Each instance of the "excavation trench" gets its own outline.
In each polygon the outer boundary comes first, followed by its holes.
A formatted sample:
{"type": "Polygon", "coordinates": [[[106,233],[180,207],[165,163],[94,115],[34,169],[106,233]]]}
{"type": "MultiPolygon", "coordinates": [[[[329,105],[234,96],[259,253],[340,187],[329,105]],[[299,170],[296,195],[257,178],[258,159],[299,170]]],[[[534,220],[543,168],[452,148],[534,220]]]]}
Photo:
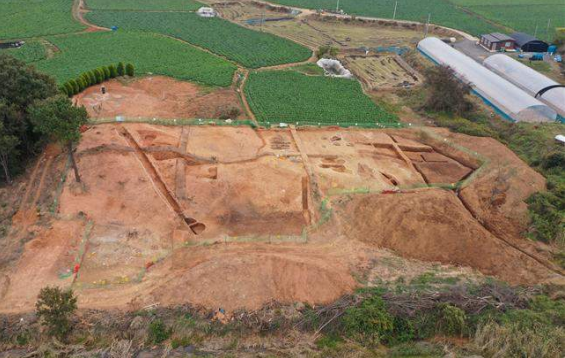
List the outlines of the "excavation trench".
{"type": "Polygon", "coordinates": [[[125,137],[128,143],[134,150],[136,155],[151,178],[157,189],[180,219],[188,226],[193,233],[197,235],[201,233],[206,229],[205,225],[192,218],[185,215],[180,205],[171,193],[153,165],[145,153],[131,134],[125,127],[122,127],[120,134],[125,137]]]}

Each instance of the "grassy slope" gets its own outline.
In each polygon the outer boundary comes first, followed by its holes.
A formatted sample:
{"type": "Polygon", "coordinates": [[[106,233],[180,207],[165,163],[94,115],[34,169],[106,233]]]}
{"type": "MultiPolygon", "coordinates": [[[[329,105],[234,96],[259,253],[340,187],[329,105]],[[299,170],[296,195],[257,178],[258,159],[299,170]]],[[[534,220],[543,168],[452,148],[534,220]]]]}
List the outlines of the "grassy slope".
{"type": "Polygon", "coordinates": [[[292,123],[297,122],[305,122],[329,124],[342,123],[361,123],[392,122],[396,121],[395,117],[377,106],[362,91],[358,81],[317,76],[308,76],[292,71],[265,71],[251,74],[245,88],[246,95],[251,106],[259,121],[284,122],[292,123]]]}
{"type": "Polygon", "coordinates": [[[98,32],[64,36],[48,39],[62,51],[53,58],[34,63],[37,69],[52,75],[61,83],[76,77],[81,73],[105,65],[114,64],[120,61],[133,63],[138,74],[150,72],[211,85],[226,86],[230,85],[236,66],[220,58],[175,40],[157,34],[121,32],[98,32]],[[155,56],[166,52],[167,56],[155,56]]]}
{"type": "Polygon", "coordinates": [[[226,57],[247,67],[254,68],[301,61],[306,60],[311,54],[310,50],[291,41],[269,34],[250,30],[224,20],[216,18],[202,18],[193,13],[157,12],[120,12],[100,11],[89,13],[87,17],[92,22],[105,27],[117,26],[124,29],[148,31],[166,34],[186,41],[226,57]]]}
{"type": "Polygon", "coordinates": [[[72,0],[0,0],[0,40],[5,39],[13,39],[67,33],[76,32],[85,29],[85,26],[73,20],[71,12],[72,0]]]}
{"type": "Polygon", "coordinates": [[[114,0],[87,0],[86,4],[89,9],[112,10],[180,10],[193,11],[205,5],[194,0],[162,0],[158,1],[152,0],[122,0],[118,1],[114,0]]]}

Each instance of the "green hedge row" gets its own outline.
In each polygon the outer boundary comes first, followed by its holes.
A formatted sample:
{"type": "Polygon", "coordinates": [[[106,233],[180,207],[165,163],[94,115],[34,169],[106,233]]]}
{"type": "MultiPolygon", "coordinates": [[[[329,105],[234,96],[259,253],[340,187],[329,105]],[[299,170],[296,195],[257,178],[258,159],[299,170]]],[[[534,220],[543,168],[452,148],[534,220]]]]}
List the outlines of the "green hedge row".
{"type": "Polygon", "coordinates": [[[100,67],[81,74],[78,78],[69,80],[63,84],[60,88],[61,91],[70,97],[79,93],[89,87],[103,82],[109,79],[126,75],[132,77],[136,73],[133,65],[129,63],[125,65],[120,61],[117,66],[113,65],[100,67]]]}

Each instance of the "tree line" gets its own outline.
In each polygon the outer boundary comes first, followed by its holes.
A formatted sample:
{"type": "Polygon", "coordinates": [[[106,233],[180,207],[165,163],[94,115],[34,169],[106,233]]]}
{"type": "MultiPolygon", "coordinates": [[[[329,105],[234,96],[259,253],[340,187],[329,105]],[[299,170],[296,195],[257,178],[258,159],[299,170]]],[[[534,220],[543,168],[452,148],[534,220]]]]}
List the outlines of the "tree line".
{"type": "Polygon", "coordinates": [[[23,171],[26,165],[43,147],[48,141],[56,141],[64,148],[66,148],[75,172],[76,181],[81,181],[73,155],[73,146],[81,137],[80,127],[86,123],[88,116],[85,107],[76,107],[68,97],[58,89],[55,81],[52,77],[38,72],[32,67],[6,54],[0,53],[0,111],[0,163],[1,169],[0,180],[11,184],[13,177],[23,171]]]}

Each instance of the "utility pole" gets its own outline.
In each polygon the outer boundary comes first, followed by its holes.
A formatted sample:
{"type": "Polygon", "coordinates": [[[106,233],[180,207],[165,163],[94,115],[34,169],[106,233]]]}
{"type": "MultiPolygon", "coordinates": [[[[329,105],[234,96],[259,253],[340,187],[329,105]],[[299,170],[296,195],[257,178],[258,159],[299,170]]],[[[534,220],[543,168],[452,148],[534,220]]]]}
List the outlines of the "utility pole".
{"type": "Polygon", "coordinates": [[[537,21],[536,23],[534,35],[534,37],[537,37],[538,27],[537,21]]]}
{"type": "Polygon", "coordinates": [[[550,32],[549,34],[550,26],[551,19],[549,17],[547,24],[546,35],[547,33],[547,40],[550,41],[551,39],[550,32]]]}
{"type": "Polygon", "coordinates": [[[427,37],[428,33],[428,28],[430,23],[431,17],[431,13],[429,13],[427,21],[425,25],[425,32],[424,37],[427,37]]]}
{"type": "Polygon", "coordinates": [[[398,1],[395,2],[395,3],[393,15],[393,20],[395,20],[396,16],[398,1]]]}
{"type": "Polygon", "coordinates": [[[336,11],[336,13],[339,12],[339,0],[337,0],[336,11]]]}

